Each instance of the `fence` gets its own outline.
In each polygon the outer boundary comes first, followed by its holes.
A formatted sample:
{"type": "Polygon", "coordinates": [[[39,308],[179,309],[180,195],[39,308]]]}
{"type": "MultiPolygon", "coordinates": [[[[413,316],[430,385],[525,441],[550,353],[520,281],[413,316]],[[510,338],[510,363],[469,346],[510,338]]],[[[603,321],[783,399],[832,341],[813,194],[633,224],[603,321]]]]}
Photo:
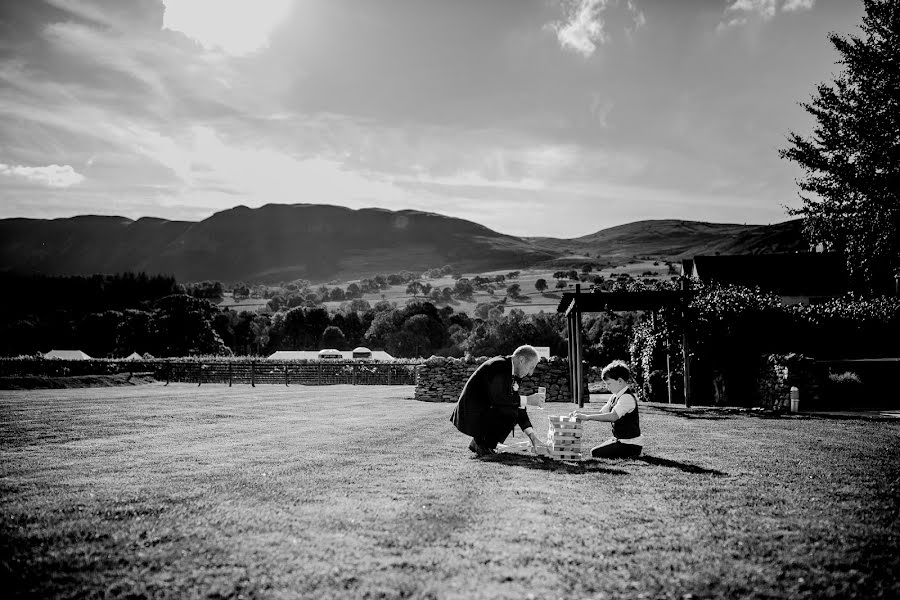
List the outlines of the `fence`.
{"type": "Polygon", "coordinates": [[[106,375],[140,373],[151,373],[160,381],[171,382],[235,384],[327,385],[342,384],[365,385],[414,385],[416,381],[416,368],[422,361],[399,361],[387,362],[324,360],[301,361],[254,359],[160,359],[133,361],[109,359],[75,360],[17,358],[0,360],[0,377],[29,376],[58,377],[86,375],[106,375]]]}

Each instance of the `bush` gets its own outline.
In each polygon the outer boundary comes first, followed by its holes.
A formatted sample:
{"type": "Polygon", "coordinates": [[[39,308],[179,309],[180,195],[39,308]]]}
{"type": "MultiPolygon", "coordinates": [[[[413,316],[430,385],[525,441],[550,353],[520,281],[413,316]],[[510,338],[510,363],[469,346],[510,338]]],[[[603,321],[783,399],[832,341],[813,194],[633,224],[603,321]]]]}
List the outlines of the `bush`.
{"type": "Polygon", "coordinates": [[[820,404],[819,408],[827,410],[850,409],[858,408],[865,403],[863,380],[855,372],[849,371],[838,373],[829,373],[824,382],[820,395],[820,404]]]}

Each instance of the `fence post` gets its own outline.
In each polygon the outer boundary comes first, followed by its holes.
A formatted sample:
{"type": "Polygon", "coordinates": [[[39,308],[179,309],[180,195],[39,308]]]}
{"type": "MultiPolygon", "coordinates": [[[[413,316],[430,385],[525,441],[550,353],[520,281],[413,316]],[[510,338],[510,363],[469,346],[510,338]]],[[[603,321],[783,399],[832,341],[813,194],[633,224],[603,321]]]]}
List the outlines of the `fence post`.
{"type": "Polygon", "coordinates": [[[356,385],[357,381],[357,377],[356,364],[351,363],[351,383],[352,385],[356,385]]]}
{"type": "Polygon", "coordinates": [[[202,364],[198,359],[198,388],[202,383],[202,364]]]}
{"type": "Polygon", "coordinates": [[[164,385],[168,386],[170,382],[171,376],[171,361],[167,360],[165,361],[166,369],[166,384],[164,385]]]}
{"type": "Polygon", "coordinates": [[[392,380],[392,364],[388,364],[387,367],[388,376],[387,377],[387,384],[391,386],[392,380]]]}
{"type": "Polygon", "coordinates": [[[228,367],[228,382],[230,388],[232,385],[232,364],[233,363],[229,362],[228,367]]]}
{"type": "Polygon", "coordinates": [[[321,385],[321,362],[317,362],[317,385],[321,385]]]}
{"type": "Polygon", "coordinates": [[[288,366],[286,362],[284,366],[284,371],[285,385],[287,386],[289,385],[288,376],[288,366]]]}
{"type": "Polygon", "coordinates": [[[250,366],[250,376],[251,386],[255,388],[255,367],[254,369],[255,363],[251,359],[250,366]]]}

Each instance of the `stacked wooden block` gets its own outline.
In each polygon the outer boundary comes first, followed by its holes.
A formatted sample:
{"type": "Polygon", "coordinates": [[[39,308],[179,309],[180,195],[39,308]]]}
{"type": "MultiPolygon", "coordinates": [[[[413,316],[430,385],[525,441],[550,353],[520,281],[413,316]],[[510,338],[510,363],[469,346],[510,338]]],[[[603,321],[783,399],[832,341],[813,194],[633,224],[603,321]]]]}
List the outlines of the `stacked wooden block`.
{"type": "Polygon", "coordinates": [[[564,416],[550,416],[547,440],[547,447],[550,457],[559,460],[582,460],[582,450],[581,443],[583,431],[583,423],[579,418],[564,416]]]}

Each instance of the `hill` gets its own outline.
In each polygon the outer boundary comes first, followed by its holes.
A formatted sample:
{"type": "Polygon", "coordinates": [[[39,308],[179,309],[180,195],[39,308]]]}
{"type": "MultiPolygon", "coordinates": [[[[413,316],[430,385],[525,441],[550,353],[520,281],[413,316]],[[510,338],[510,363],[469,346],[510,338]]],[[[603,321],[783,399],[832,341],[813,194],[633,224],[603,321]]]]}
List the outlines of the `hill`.
{"type": "Polygon", "coordinates": [[[268,205],[255,209],[239,206],[213,215],[199,222],[174,221],[152,218],[131,219],[107,216],[84,216],[62,219],[0,219],[0,271],[67,275],[137,271],[172,274],[180,281],[216,280],[268,283],[303,278],[313,281],[345,280],[404,270],[419,271],[449,264],[459,271],[475,272],[549,265],[581,254],[621,262],[640,255],[670,259],[717,252],[731,254],[804,249],[798,220],[774,225],[736,225],[667,220],[643,221],[603,230],[591,235],[573,239],[523,238],[502,234],[470,221],[414,210],[359,209],[310,204],[268,205]]]}
{"type": "Polygon", "coordinates": [[[688,258],[696,255],[721,254],[753,254],[771,252],[790,252],[806,250],[807,246],[802,237],[802,220],[796,219],[772,225],[739,225],[677,220],[645,220],[605,229],[583,237],[567,239],[541,238],[528,238],[534,243],[561,253],[574,253],[613,259],[628,259],[639,256],[650,256],[668,259],[688,258]]]}
{"type": "Polygon", "coordinates": [[[256,210],[241,206],[215,214],[197,223],[146,219],[132,220],[120,217],[87,216],[53,220],[9,219],[0,221],[0,270],[64,275],[140,271],[173,274],[180,281],[204,280],[277,282],[294,279],[327,280],[337,277],[349,278],[402,270],[421,270],[450,264],[468,270],[513,267],[554,258],[555,254],[526,240],[498,233],[472,222],[419,211],[370,209],[354,210],[337,206],[301,205],[267,205],[256,210]]]}

